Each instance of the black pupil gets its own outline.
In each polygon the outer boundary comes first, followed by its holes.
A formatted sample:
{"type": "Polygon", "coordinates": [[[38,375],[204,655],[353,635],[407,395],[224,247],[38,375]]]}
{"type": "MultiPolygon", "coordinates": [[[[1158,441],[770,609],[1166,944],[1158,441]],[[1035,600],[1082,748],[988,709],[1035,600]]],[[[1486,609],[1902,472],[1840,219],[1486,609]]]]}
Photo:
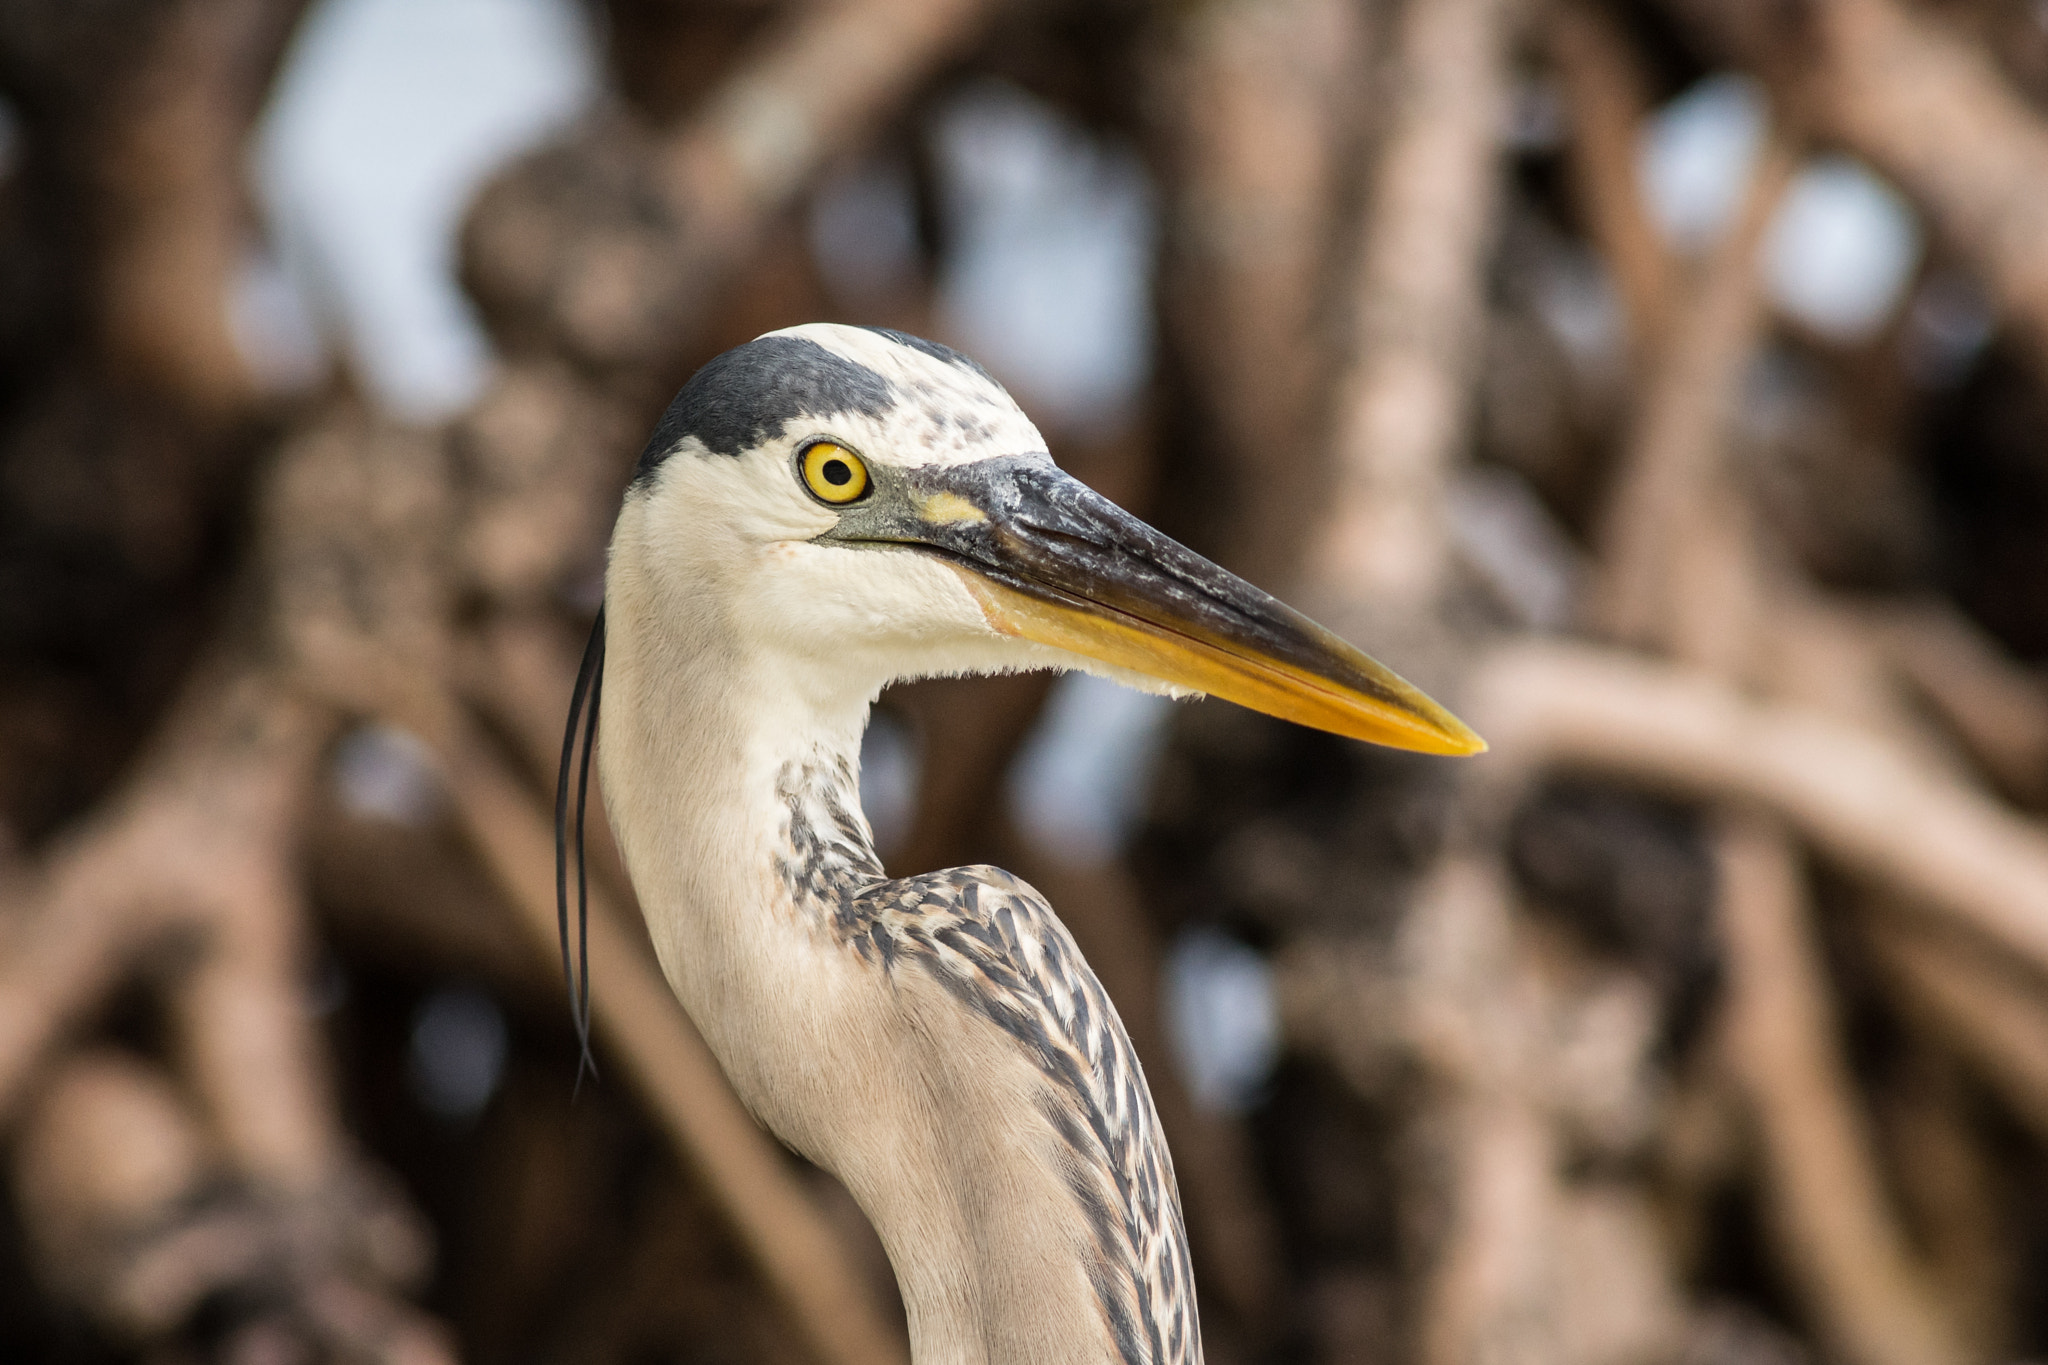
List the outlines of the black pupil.
{"type": "Polygon", "coordinates": [[[852,470],[842,459],[828,459],[821,467],[821,473],[826,482],[835,486],[842,486],[852,481],[852,470]]]}

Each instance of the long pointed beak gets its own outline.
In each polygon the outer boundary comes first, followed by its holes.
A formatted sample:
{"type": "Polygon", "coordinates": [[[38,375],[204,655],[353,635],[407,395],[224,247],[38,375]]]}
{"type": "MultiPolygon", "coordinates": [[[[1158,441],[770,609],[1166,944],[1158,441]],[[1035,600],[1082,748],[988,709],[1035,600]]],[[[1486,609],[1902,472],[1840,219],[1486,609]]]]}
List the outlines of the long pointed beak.
{"type": "Polygon", "coordinates": [[[1040,457],[1026,456],[904,470],[864,509],[851,509],[827,540],[921,546],[950,562],[996,629],[1326,731],[1403,749],[1457,756],[1485,750],[1483,739],[1429,697],[1325,628],[1148,526],[1040,457]]]}

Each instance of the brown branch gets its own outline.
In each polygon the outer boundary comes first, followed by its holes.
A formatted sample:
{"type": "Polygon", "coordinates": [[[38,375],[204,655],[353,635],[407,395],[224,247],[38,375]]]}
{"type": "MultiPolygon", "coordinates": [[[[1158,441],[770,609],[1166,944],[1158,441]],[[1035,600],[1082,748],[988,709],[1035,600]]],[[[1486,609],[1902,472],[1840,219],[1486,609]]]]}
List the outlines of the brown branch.
{"type": "Polygon", "coordinates": [[[1398,82],[1386,131],[1368,186],[1358,269],[1345,310],[1352,358],[1337,383],[1333,429],[1337,486],[1311,553],[1312,571],[1333,592],[1397,616],[1415,615],[1435,603],[1450,565],[1441,504],[1464,434],[1471,378],[1484,323],[1484,282],[1497,198],[1499,132],[1506,98],[1506,63],[1513,7],[1505,0],[1434,0],[1403,7],[1394,40],[1398,82]]]}
{"type": "MultiPolygon", "coordinates": [[[[1829,1026],[1826,981],[1805,937],[1805,909],[1795,844],[1778,820],[1752,813],[1730,821],[1720,837],[1720,916],[1731,978],[1724,1016],[1731,1061],[1756,1122],[1778,1246],[1812,1315],[1845,1356],[1861,1365],[1960,1362],[1967,1353],[1913,1260],[1879,1172],[1878,1159],[1829,1026]]],[[[1683,318],[1673,324],[1630,439],[1629,452],[1609,509],[1599,615],[1609,632],[1662,645],[1687,662],[1734,681],[1751,681],[1788,652],[1822,667],[1790,681],[1833,691],[1865,661],[1854,636],[1774,651],[1792,620],[1823,615],[1790,609],[1802,594],[1794,573],[1766,558],[1762,538],[1723,454],[1742,381],[1764,329],[1765,313],[1756,264],[1761,238],[1797,163],[1793,143],[1776,135],[1767,144],[1738,221],[1718,247],[1683,318]]]]}
{"type": "Polygon", "coordinates": [[[1454,855],[1440,862],[1406,919],[1400,951],[1403,1038],[1427,1071],[1432,1093],[1425,1132],[1447,1151],[1444,1183],[1449,1204],[1431,1261],[1417,1331],[1417,1355],[1424,1365],[1464,1365],[1489,1358],[1519,1337],[1540,1338],[1530,1325],[1544,1319],[1545,1277],[1561,1192],[1557,1134],[1528,1091],[1527,1069],[1543,1031],[1534,1024],[1540,1010],[1514,949],[1509,893],[1496,865],[1454,855]]]}
{"type": "MultiPolygon", "coordinates": [[[[266,1241],[260,1274],[296,1333],[370,1359],[443,1359],[436,1329],[386,1299],[379,1286],[413,1279],[426,1261],[420,1237],[388,1235],[412,1217],[357,1164],[334,1107],[318,1025],[304,1006],[298,841],[320,756],[342,713],[293,686],[329,662],[362,656],[366,636],[390,637],[411,665],[431,659],[448,600],[439,572],[445,480],[433,446],[346,417],[313,425],[282,449],[257,509],[258,530],[250,575],[209,656],[190,676],[133,777],[49,853],[0,971],[0,1109],[17,1099],[36,1059],[122,978],[148,967],[166,1009],[180,1079],[220,1164],[266,1241]]],[[[182,1252],[167,1243],[157,1267],[176,1278],[182,1252]]],[[[417,686],[418,667],[393,667],[394,686],[417,686]]]]}
{"type": "Polygon", "coordinates": [[[678,128],[653,134],[617,114],[599,118],[566,144],[535,157],[482,194],[470,215],[465,244],[465,281],[503,343],[523,352],[552,346],[596,369],[638,371],[665,364],[681,350],[739,262],[820,171],[897,109],[906,93],[972,42],[994,6],[986,0],[843,0],[797,8],[781,33],[678,128]]]}
{"type": "Polygon", "coordinates": [[[210,1298],[271,1303],[246,1330],[282,1335],[296,1353],[321,1341],[343,1359],[425,1365],[454,1359],[440,1328],[355,1280],[366,1265],[374,1278],[417,1281],[426,1264],[424,1241],[409,1217],[358,1190],[356,1211],[382,1223],[369,1239],[387,1249],[382,1257],[349,1247],[341,1274],[323,1207],[274,1198],[239,1181],[223,1180],[232,1170],[184,1094],[156,1066],[111,1049],[90,1049],[67,1058],[25,1118],[17,1150],[16,1185],[39,1271],[52,1290],[127,1334],[147,1338],[173,1332],[210,1298]]]}
{"type": "Polygon", "coordinates": [[[1770,601],[1757,644],[1752,648],[1749,680],[1774,699],[1828,713],[1838,720],[1883,735],[1923,765],[1958,774],[1965,770],[1953,745],[1913,707],[1895,662],[1865,616],[1839,598],[1816,588],[1781,561],[1767,580],[1770,601]]]}
{"type": "Polygon", "coordinates": [[[324,1048],[303,1006],[301,983],[305,968],[298,938],[304,919],[295,864],[299,833],[315,763],[334,722],[331,715],[258,673],[222,680],[224,720],[236,728],[216,735],[188,772],[176,774],[184,828],[159,832],[159,841],[179,840],[180,848],[129,849],[127,858],[156,860],[134,867],[151,902],[164,894],[167,873],[184,918],[203,935],[195,962],[172,983],[171,1004],[180,1052],[217,1137],[241,1171],[281,1192],[310,1198],[335,1181],[346,1164],[333,1097],[325,1090],[324,1048]]]}
{"type": "MultiPolygon", "coordinates": [[[[522,767],[538,779],[532,790],[551,793],[558,770],[565,708],[576,677],[583,646],[550,615],[527,616],[502,613],[484,623],[457,656],[456,669],[463,695],[512,740],[522,767]]],[[[586,827],[586,854],[591,874],[601,881],[619,911],[623,927],[650,955],[653,951],[633,886],[603,810],[601,783],[593,782],[589,795],[599,816],[586,827]]],[[[559,979],[558,961],[550,974],[559,979]]]]}
{"type": "Polygon", "coordinates": [[[167,1077],[140,1060],[112,1050],[90,1049],[70,1056],[56,1071],[21,1126],[15,1158],[23,1218],[41,1272],[52,1289],[79,1304],[113,1308],[112,1317],[130,1332],[162,1331],[175,1326],[208,1288],[249,1272],[253,1239],[245,1236],[216,1237],[203,1247],[185,1246],[186,1256],[174,1275],[151,1273],[147,1254],[135,1258],[126,1245],[151,1233],[199,1197],[214,1161],[202,1128],[167,1077]]]}
{"type": "Polygon", "coordinates": [[[192,1113],[121,1076],[78,1090],[76,1066],[59,1077],[53,1111],[30,1118],[47,1158],[75,1178],[38,1183],[51,1256],[80,1268],[71,1280],[78,1301],[104,1319],[147,1335],[171,1330],[209,1294],[256,1285],[283,1292],[295,1332],[373,1361],[445,1361],[439,1328],[386,1298],[379,1286],[416,1281],[428,1254],[409,1212],[356,1166],[329,1094],[321,1039],[303,1004],[298,939],[302,918],[294,860],[306,793],[335,716],[253,665],[214,662],[197,670],[133,779],[51,854],[0,960],[0,1109],[19,1098],[39,1056],[74,1028],[119,979],[146,969],[165,995],[192,1113]],[[124,1181],[122,1163],[150,1163],[149,1145],[205,1149],[204,1170],[183,1158],[153,1175],[149,1189],[124,1181]],[[192,1202],[199,1179],[231,1179],[236,1196],[226,1204],[192,1202]],[[342,1298],[359,1306],[356,1317],[323,1320],[319,1304],[342,1298]]]}
{"type": "Polygon", "coordinates": [[[2048,125],[2003,77],[1987,55],[1927,10],[1889,0],[1820,0],[1794,7],[1753,0],[1671,0],[1703,32],[1764,74],[1780,97],[1799,106],[1817,133],[1841,141],[1895,180],[1931,214],[1944,238],[1963,253],[2029,342],[2037,365],[2048,365],[2048,125]]]}
{"type": "Polygon", "coordinates": [[[2039,983],[2017,979],[2008,965],[1986,960],[1931,927],[1902,916],[1872,915],[1862,929],[1880,963],[1899,985],[1907,1009],[1986,1078],[2016,1115],[2043,1141],[2048,1143],[2048,999],[2039,983]]]}
{"type": "Polygon", "coordinates": [[[460,838],[440,821],[417,826],[356,814],[329,797],[316,806],[309,824],[305,857],[309,899],[320,908],[321,927],[346,958],[416,972],[424,961],[441,964],[450,974],[488,980],[495,993],[542,1008],[558,1007],[562,981],[559,967],[537,961],[526,935],[506,915],[501,897],[460,838]]]}
{"type": "MultiPolygon", "coordinates": [[[[1636,199],[1628,140],[1635,116],[1613,76],[1619,43],[1587,14],[1563,12],[1554,42],[1577,81],[1589,122],[1580,157],[1598,232],[1636,277],[1625,281],[1639,345],[1653,335],[1663,342],[1625,446],[1627,453],[1607,510],[1597,620],[1611,634],[1664,647],[1712,673],[1749,681],[1777,619],[1772,593],[1792,586],[1783,572],[1773,573],[1723,455],[1741,385],[1767,321],[1756,261],[1763,233],[1796,166],[1796,146],[1781,134],[1768,140],[1737,222],[1721,241],[1678,320],[1664,324],[1668,266],[1636,199]]],[[[1723,837],[1722,919],[1733,979],[1726,1007],[1731,1055],[1758,1124],[1780,1244],[1809,1308],[1846,1356],[1864,1365],[1959,1362],[1965,1354],[1913,1265],[1860,1120],[1856,1097],[1827,1033],[1824,981],[1803,950],[1795,848],[1781,825],[1750,815],[1723,837]]]]}
{"type": "MultiPolygon", "coordinates": [[[[1773,138],[1737,226],[1722,243],[1652,377],[1608,521],[1602,625],[1625,638],[1662,643],[1684,660],[1737,681],[1760,681],[1890,738],[1902,758],[1945,772],[1900,706],[1866,638],[1805,589],[1795,570],[1768,557],[1747,505],[1736,493],[1722,452],[1741,382],[1766,322],[1755,263],[1762,233],[1795,165],[1791,144],[1773,138]]],[[[1873,1365],[1961,1361],[1972,1352],[1907,1245],[1828,1017],[1826,982],[1806,935],[1796,847],[1779,821],[1753,812],[1730,821],[1721,838],[1721,923],[1731,966],[1725,1021],[1730,1057],[1756,1122],[1778,1245],[1823,1333],[1850,1359],[1873,1365]]]]}
{"type": "MultiPolygon", "coordinates": [[[[1626,461],[1615,480],[1602,526],[1602,569],[1594,615],[1605,631],[1635,641],[1666,640],[1678,622],[1672,614],[1689,608],[1738,609],[1755,591],[1728,578],[1742,574],[1753,557],[1740,547],[1688,544],[1739,531],[1743,518],[1731,505],[1703,518],[1700,504],[1728,500],[1723,485],[1723,449],[1744,374],[1763,331],[1765,312],[1755,261],[1763,233],[1796,166],[1796,147],[1780,135],[1768,139],[1739,216],[1718,247],[1650,377],[1624,445],[1626,461]],[[1703,587],[1694,575],[1702,568],[1723,582],[1703,587]]],[[[1719,620],[1679,632],[1696,641],[1745,639],[1755,632],[1719,620]]]]}
{"type": "Polygon", "coordinates": [[[1286,581],[1299,569],[1301,516],[1328,477],[1327,452],[1315,448],[1329,366],[1321,329],[1348,124],[1359,121],[1359,74],[1369,65],[1363,7],[1335,0],[1288,0],[1264,5],[1204,4],[1184,11],[1159,78],[1156,103],[1164,110],[1166,208],[1159,269],[1162,327],[1188,375],[1179,402],[1190,434],[1215,440],[1229,492],[1199,511],[1228,516],[1215,530],[1219,559],[1256,582],[1286,581]]]}
{"type": "Polygon", "coordinates": [[[231,0],[227,3],[174,5],[144,69],[130,74],[109,104],[123,112],[106,145],[101,166],[103,257],[100,303],[109,366],[117,376],[134,376],[209,415],[228,414],[250,402],[258,383],[229,328],[229,302],[248,238],[244,145],[280,54],[306,0],[231,0]]]}
{"type": "MultiPolygon", "coordinates": [[[[202,976],[217,948],[238,937],[229,925],[293,913],[290,864],[303,792],[333,719],[259,672],[215,664],[198,669],[134,780],[52,853],[19,916],[0,974],[0,1112],[13,1102],[39,1055],[135,963],[142,946],[169,932],[193,936],[202,976]]],[[[212,1093],[229,1107],[218,1116],[228,1139],[262,1172],[296,1188],[333,1168],[333,1123],[324,1101],[282,1082],[274,1096],[242,1095],[226,1078],[212,1093]]],[[[261,1007],[274,1046],[291,1051],[295,1065],[317,1054],[295,999],[276,1017],[274,999],[261,1007]]]]}
{"type": "Polygon", "coordinates": [[[1839,863],[1998,945],[2037,972],[2048,973],[2048,834],[1883,737],[1809,709],[1758,702],[1697,673],[1583,646],[1531,642],[1504,647],[1485,660],[1471,678],[1465,714],[1496,746],[1491,779],[1509,786],[1541,765],[1573,766],[1608,772],[1692,795],[1752,801],[1774,810],[1839,863]]]}
{"type": "Polygon", "coordinates": [[[1902,1205],[1910,1211],[1919,1263],[1969,1352],[1978,1360],[2008,1359],[2013,1354],[2016,1295],[2024,1272],[2011,1253],[2002,1135],[1987,1130],[1966,1065],[1932,1032],[1907,1038],[1887,1069],[1885,1089],[1876,1096],[1876,1125],[1902,1205]]]}
{"type": "Polygon", "coordinates": [[[1591,1360],[1667,1359],[1681,1332],[1683,1314],[1673,1277],[1657,1252],[1653,1213],[1641,1191],[1567,1176],[1571,1136],[1570,1110],[1579,1103],[1564,1040],[1586,998],[1550,979],[1517,918],[1503,870],[1487,855],[1454,853],[1440,863],[1405,921],[1398,951],[1401,1030],[1411,1056],[1422,1063],[1428,1095],[1418,1136],[1448,1193],[1417,1323],[1417,1356],[1428,1365],[1456,1365],[1505,1358],[1569,1365],[1591,1360]]]}
{"type": "Polygon", "coordinates": [[[1514,1349],[1540,1308],[1546,1284],[1543,1272],[1555,1232],[1556,1200],[1554,1133],[1541,1114],[1523,1099],[1468,1092],[1442,1119],[1465,1136],[1455,1149],[1450,1180],[1457,1192],[1457,1209],[1441,1260],[1430,1277],[1418,1357],[1426,1365],[1468,1365],[1514,1349]]]}
{"type": "Polygon", "coordinates": [[[246,141],[305,0],[172,0],[95,14],[60,5],[16,4],[0,20],[0,60],[10,68],[10,95],[19,97],[27,141],[40,147],[31,167],[53,199],[51,218],[71,225],[62,251],[83,250],[83,289],[99,363],[116,382],[164,396],[202,420],[232,417],[257,396],[257,381],[230,331],[228,303],[250,232],[243,155],[246,141]]]}
{"type": "Polygon", "coordinates": [[[1649,217],[1638,191],[1637,152],[1639,131],[1648,106],[1645,78],[1626,39],[1605,11],[1584,0],[1555,5],[1548,15],[1548,48],[1562,81],[1572,126],[1571,169],[1589,232],[1611,268],[1624,303],[1631,339],[1639,357],[1651,356],[1664,339],[1678,284],[1674,262],[1649,217]]]}
{"type": "Polygon", "coordinates": [[[1775,821],[1749,816],[1730,818],[1720,835],[1721,923],[1729,974],[1725,1023],[1731,1063],[1742,1083],[1759,1133],[1771,1206],[1793,1274],[1824,1333],[1855,1365],[1959,1365],[1970,1356],[1936,1305],[1886,1204],[1874,1149],[1837,1044],[1818,947],[1813,943],[1796,857],[1775,821]]]}
{"type": "Polygon", "coordinates": [[[1930,602],[1907,608],[1876,613],[1867,623],[1875,645],[1949,724],[1979,762],[2007,790],[2034,802],[2048,796],[2048,688],[2039,677],[2010,658],[1986,633],[1944,602],[1930,602]]]}
{"type": "Polygon", "coordinates": [[[598,563],[594,552],[606,538],[631,461],[645,437],[640,413],[580,379],[566,364],[550,358],[527,358],[508,365],[475,405],[452,424],[447,437],[448,456],[462,500],[457,545],[461,560],[456,572],[501,607],[552,602],[565,579],[598,563]]]}

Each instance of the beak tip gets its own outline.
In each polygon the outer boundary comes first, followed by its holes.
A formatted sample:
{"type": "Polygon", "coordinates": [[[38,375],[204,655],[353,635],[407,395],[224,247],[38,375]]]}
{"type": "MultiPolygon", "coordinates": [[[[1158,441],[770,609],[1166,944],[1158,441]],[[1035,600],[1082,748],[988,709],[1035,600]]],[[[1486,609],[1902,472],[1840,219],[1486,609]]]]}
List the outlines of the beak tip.
{"type": "Polygon", "coordinates": [[[1418,751],[1446,757],[1470,757],[1485,753],[1491,748],[1484,738],[1454,718],[1446,716],[1441,722],[1433,723],[1427,738],[1410,746],[1418,751]]]}
{"type": "Polygon", "coordinates": [[[1488,742],[1447,708],[1400,679],[1392,678],[1404,695],[1393,706],[1371,705],[1369,728],[1358,732],[1358,737],[1440,757],[1470,757],[1489,751],[1488,742]]]}
{"type": "Polygon", "coordinates": [[[1451,756],[1464,757],[1475,756],[1487,752],[1490,747],[1487,741],[1475,731],[1462,723],[1454,720],[1454,728],[1449,730],[1447,737],[1453,745],[1447,750],[1451,756]]]}
{"type": "Polygon", "coordinates": [[[1388,706],[1374,699],[1355,707],[1340,721],[1332,717],[1295,714],[1272,708],[1260,708],[1313,728],[1322,729],[1365,743],[1436,757],[1467,758],[1490,750],[1486,740],[1459,719],[1424,696],[1416,693],[1408,706],[1388,706]]]}

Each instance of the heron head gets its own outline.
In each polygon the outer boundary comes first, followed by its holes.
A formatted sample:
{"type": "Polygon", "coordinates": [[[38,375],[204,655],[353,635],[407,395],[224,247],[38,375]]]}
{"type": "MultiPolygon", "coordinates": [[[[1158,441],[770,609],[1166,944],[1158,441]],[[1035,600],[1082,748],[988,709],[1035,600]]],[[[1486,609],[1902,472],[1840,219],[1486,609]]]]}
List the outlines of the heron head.
{"type": "Polygon", "coordinates": [[[722,617],[721,638],[837,679],[865,696],[896,677],[1042,667],[1079,667],[1167,692],[1204,692],[1325,730],[1407,749],[1463,755],[1485,747],[1467,727],[1389,670],[1290,608],[1149,527],[1054,466],[1040,434],[1007,393],[975,363],[945,347],[887,330],[814,323],[769,334],[716,357],[690,380],[664,415],[637,468],[613,544],[612,583],[667,611],[722,617]]]}

